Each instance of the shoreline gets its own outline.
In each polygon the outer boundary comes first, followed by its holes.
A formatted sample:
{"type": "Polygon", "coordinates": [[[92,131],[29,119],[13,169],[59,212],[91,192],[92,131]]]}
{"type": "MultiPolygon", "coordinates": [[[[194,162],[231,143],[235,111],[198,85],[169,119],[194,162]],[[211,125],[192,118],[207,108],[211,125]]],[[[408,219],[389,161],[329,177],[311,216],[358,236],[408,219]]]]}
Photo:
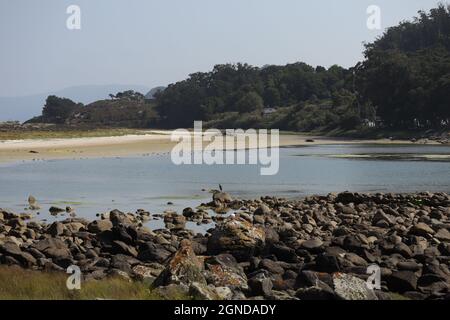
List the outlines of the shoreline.
{"type": "Polygon", "coordinates": [[[162,298],[170,299],[169,292],[192,299],[207,300],[244,300],[253,299],[276,300],[381,300],[404,299],[418,300],[450,298],[450,274],[446,265],[450,251],[450,195],[442,192],[432,193],[427,192],[403,194],[383,193],[374,194],[345,192],[323,196],[311,196],[297,200],[269,197],[253,200],[236,200],[219,191],[213,195],[213,201],[195,209],[186,208],[181,212],[167,212],[162,215],[140,210],[133,214],[113,210],[92,221],[75,217],[51,223],[35,223],[27,216],[0,209],[0,265],[16,266],[29,270],[63,272],[71,265],[79,266],[83,276],[83,286],[91,280],[107,281],[114,278],[137,281],[162,298]],[[367,268],[375,264],[380,268],[380,287],[371,288],[366,285],[367,268]],[[204,235],[193,232],[186,228],[189,221],[207,225],[212,219],[216,224],[204,235]],[[164,220],[165,228],[152,231],[141,223],[150,219],[164,220]],[[236,212],[230,216],[210,216],[205,207],[219,211],[228,208],[236,212]]]}
{"type": "MultiPolygon", "coordinates": [[[[0,140],[0,163],[11,163],[19,161],[48,160],[98,158],[108,158],[138,156],[170,152],[176,143],[170,140],[170,135],[171,131],[154,130],[142,135],[131,135],[96,137],[70,138],[44,139],[9,140],[0,140]]],[[[359,144],[402,145],[406,144],[411,145],[419,145],[419,143],[406,140],[374,139],[361,139],[333,138],[321,136],[311,136],[302,134],[280,133],[280,147],[292,147],[322,145],[359,144]]],[[[441,145],[440,143],[433,141],[429,141],[426,145],[441,145]]]]}

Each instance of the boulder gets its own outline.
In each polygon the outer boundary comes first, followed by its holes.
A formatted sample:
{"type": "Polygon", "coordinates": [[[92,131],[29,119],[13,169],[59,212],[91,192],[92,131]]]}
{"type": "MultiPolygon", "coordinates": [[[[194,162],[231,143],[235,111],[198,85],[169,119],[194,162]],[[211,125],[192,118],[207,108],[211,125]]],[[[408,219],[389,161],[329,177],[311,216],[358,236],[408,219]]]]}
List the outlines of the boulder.
{"type": "Polygon", "coordinates": [[[0,245],[0,253],[4,253],[3,254],[13,258],[19,262],[24,266],[26,267],[30,267],[36,264],[37,260],[30,254],[26,252],[23,252],[17,244],[10,241],[0,245]]]}
{"type": "Polygon", "coordinates": [[[306,240],[301,243],[301,246],[305,249],[311,251],[316,251],[318,250],[322,247],[323,243],[320,239],[309,239],[311,240],[306,240]]]}
{"type": "Polygon", "coordinates": [[[214,255],[222,253],[230,253],[239,261],[248,261],[249,258],[261,252],[265,244],[265,234],[264,230],[241,218],[229,218],[213,230],[211,235],[208,240],[207,247],[207,253],[210,255],[214,255]]]}
{"type": "Polygon", "coordinates": [[[441,241],[448,242],[450,242],[450,233],[447,229],[443,228],[441,229],[439,229],[434,236],[435,236],[435,238],[441,241]]]}
{"type": "Polygon", "coordinates": [[[128,255],[133,257],[137,257],[139,255],[138,254],[137,250],[133,247],[121,241],[117,240],[116,240],[112,242],[113,246],[113,249],[115,253],[123,254],[128,255]]]}
{"type": "Polygon", "coordinates": [[[272,280],[263,272],[260,272],[255,275],[251,278],[249,279],[248,284],[251,290],[251,294],[254,296],[268,296],[271,294],[273,286],[272,280]]]}
{"type": "Polygon", "coordinates": [[[155,262],[162,263],[168,259],[171,255],[171,252],[165,249],[165,247],[156,243],[152,242],[147,242],[139,248],[139,250],[138,259],[145,262],[155,262]]]}
{"type": "Polygon", "coordinates": [[[172,284],[180,285],[181,284],[188,286],[195,282],[205,285],[207,284],[206,280],[203,274],[204,268],[204,263],[195,254],[189,240],[183,240],[180,244],[180,248],[173,256],[166,267],[156,279],[153,284],[154,287],[165,286],[172,284]]]}
{"type": "Polygon", "coordinates": [[[282,274],[284,273],[284,269],[278,262],[268,259],[264,259],[260,262],[259,267],[268,271],[269,273],[274,274],[282,274]]]}
{"type": "Polygon", "coordinates": [[[428,238],[429,237],[435,233],[433,229],[426,224],[422,222],[416,224],[411,228],[410,233],[411,234],[428,238]]]}
{"type": "Polygon", "coordinates": [[[112,229],[113,225],[113,223],[109,220],[95,220],[88,225],[88,231],[95,234],[100,233],[104,231],[108,231],[112,229]]]}
{"type": "Polygon", "coordinates": [[[55,238],[50,238],[41,240],[34,244],[33,245],[34,248],[43,253],[49,258],[58,259],[63,259],[71,257],[71,252],[63,241],[59,239],[55,238]]]}
{"type": "Polygon", "coordinates": [[[373,290],[369,289],[365,281],[361,279],[348,274],[337,273],[333,274],[333,279],[334,291],[338,297],[344,300],[378,300],[378,299],[373,290]]]}
{"type": "Polygon", "coordinates": [[[208,283],[216,287],[228,287],[232,289],[244,290],[248,289],[247,281],[247,277],[243,269],[237,262],[235,258],[230,254],[220,254],[215,256],[209,257],[205,259],[205,276],[208,283]]]}
{"type": "Polygon", "coordinates": [[[417,287],[418,278],[414,272],[410,271],[397,271],[387,278],[387,285],[389,289],[394,292],[403,293],[409,291],[416,291],[417,287]]]}
{"type": "Polygon", "coordinates": [[[110,212],[109,216],[110,220],[114,226],[121,225],[119,224],[125,225],[129,225],[133,224],[133,222],[128,215],[118,210],[114,210],[110,212]]]}
{"type": "Polygon", "coordinates": [[[229,203],[233,201],[232,197],[227,193],[225,192],[224,192],[217,191],[213,192],[213,200],[214,202],[223,203],[229,203]]]}
{"type": "Polygon", "coordinates": [[[262,204],[254,211],[254,215],[260,215],[265,216],[270,215],[272,210],[266,205],[264,204],[262,204]]]}
{"type": "Polygon", "coordinates": [[[60,222],[55,222],[51,224],[47,231],[47,233],[54,237],[60,236],[63,235],[64,231],[64,225],[60,222]]]}
{"type": "Polygon", "coordinates": [[[65,212],[65,209],[64,209],[54,206],[50,207],[49,210],[50,214],[55,215],[59,214],[60,213],[65,212]]]}

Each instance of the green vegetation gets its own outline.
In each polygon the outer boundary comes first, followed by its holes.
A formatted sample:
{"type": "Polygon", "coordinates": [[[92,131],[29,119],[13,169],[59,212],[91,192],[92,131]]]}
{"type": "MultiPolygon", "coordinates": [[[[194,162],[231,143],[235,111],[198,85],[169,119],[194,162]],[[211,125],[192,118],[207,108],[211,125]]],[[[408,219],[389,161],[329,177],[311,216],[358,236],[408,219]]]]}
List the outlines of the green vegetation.
{"type": "Polygon", "coordinates": [[[365,59],[349,70],[336,65],[327,69],[321,66],[313,67],[301,62],[280,66],[271,65],[260,68],[241,63],[216,65],[212,71],[191,74],[187,79],[170,85],[146,100],[142,94],[132,91],[110,95],[111,99],[99,101],[86,106],[80,106],[67,99],[49,97],[41,116],[31,122],[47,122],[77,125],[114,126],[139,128],[152,127],[175,128],[192,126],[194,120],[203,120],[207,127],[226,128],[276,128],[286,131],[350,134],[354,136],[375,135],[380,132],[387,133],[394,131],[414,132],[449,130],[450,120],[450,7],[442,4],[428,12],[419,12],[419,16],[412,21],[404,21],[398,26],[387,29],[383,35],[365,47],[365,59]]]}
{"type": "Polygon", "coordinates": [[[428,13],[419,12],[419,16],[411,22],[403,22],[398,26],[389,28],[384,35],[373,43],[366,46],[365,56],[366,60],[356,67],[358,77],[356,82],[364,100],[372,102],[377,108],[377,114],[383,121],[385,127],[415,129],[449,127],[450,121],[450,6],[441,5],[437,8],[433,9],[428,13]]]}
{"type": "Polygon", "coordinates": [[[450,123],[450,8],[441,5],[428,13],[422,12],[411,22],[402,22],[399,26],[390,28],[374,43],[366,45],[365,61],[348,70],[335,65],[327,69],[319,66],[314,68],[303,63],[257,68],[244,64],[216,66],[211,72],[193,74],[188,79],[169,86],[157,99],[156,107],[161,116],[162,124],[168,127],[189,126],[193,120],[208,120],[210,126],[223,127],[273,127],[285,130],[326,132],[335,131],[364,131],[368,128],[377,125],[377,130],[416,130],[449,128],[450,123]],[[276,108],[275,114],[265,115],[260,112],[264,107],[276,108]]]}
{"type": "Polygon", "coordinates": [[[151,102],[145,100],[143,94],[131,90],[130,91],[120,92],[115,95],[111,94],[111,100],[100,100],[85,106],[81,104],[77,104],[69,99],[52,96],[48,97],[41,116],[31,119],[26,123],[47,123],[62,124],[70,126],[113,127],[138,128],[148,128],[157,121],[157,115],[151,102]]]}
{"type": "MultiPolygon", "coordinates": [[[[151,292],[148,286],[140,282],[135,282],[120,278],[109,278],[98,281],[94,280],[83,282],[81,290],[77,290],[71,291],[67,289],[66,282],[68,275],[63,273],[34,271],[26,270],[16,267],[10,267],[0,266],[0,300],[9,300],[13,299],[20,300],[86,300],[103,299],[126,300],[160,300],[163,298],[155,293],[151,292]]],[[[177,300],[188,298],[183,296],[178,295],[170,298],[177,300]]]]}
{"type": "Polygon", "coordinates": [[[12,130],[0,130],[0,140],[12,140],[35,139],[51,139],[74,138],[97,137],[121,136],[128,135],[137,135],[150,134],[147,130],[120,128],[108,128],[92,129],[83,127],[77,128],[66,127],[68,126],[61,127],[55,126],[57,127],[49,127],[44,129],[24,128],[12,130]]]}

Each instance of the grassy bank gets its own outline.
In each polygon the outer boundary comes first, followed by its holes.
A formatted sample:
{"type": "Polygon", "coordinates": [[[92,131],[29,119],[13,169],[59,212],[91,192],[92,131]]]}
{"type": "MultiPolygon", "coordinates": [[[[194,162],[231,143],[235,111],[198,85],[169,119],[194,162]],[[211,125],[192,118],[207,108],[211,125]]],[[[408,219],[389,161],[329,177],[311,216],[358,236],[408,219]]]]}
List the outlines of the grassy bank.
{"type": "Polygon", "coordinates": [[[450,136],[450,130],[403,130],[387,129],[365,128],[361,128],[363,129],[347,130],[338,129],[326,132],[322,131],[315,132],[315,134],[324,136],[335,137],[347,138],[362,139],[380,139],[393,138],[399,140],[404,140],[428,138],[433,138],[437,137],[450,136]]]}
{"type": "MultiPolygon", "coordinates": [[[[155,293],[151,292],[145,284],[138,282],[130,281],[120,278],[110,278],[99,281],[94,280],[82,282],[80,290],[71,291],[66,288],[66,280],[69,275],[62,273],[33,271],[27,270],[17,267],[12,267],[0,266],[0,300],[90,300],[101,299],[124,300],[159,300],[162,298],[155,293]]],[[[174,295],[173,299],[183,299],[184,297],[174,295]]]]}
{"type": "Polygon", "coordinates": [[[14,130],[10,130],[0,131],[0,140],[13,140],[36,139],[49,139],[54,138],[58,139],[69,138],[102,137],[133,135],[141,135],[150,133],[146,130],[140,129],[114,128],[88,129],[57,128],[50,130],[36,129],[14,130]]]}

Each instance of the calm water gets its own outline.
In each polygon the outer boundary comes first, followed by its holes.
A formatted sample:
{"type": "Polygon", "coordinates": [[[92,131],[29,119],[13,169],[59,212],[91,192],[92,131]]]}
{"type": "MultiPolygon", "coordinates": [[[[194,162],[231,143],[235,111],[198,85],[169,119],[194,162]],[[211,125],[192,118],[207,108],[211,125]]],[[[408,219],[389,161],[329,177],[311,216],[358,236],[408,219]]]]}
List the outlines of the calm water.
{"type": "Polygon", "coordinates": [[[114,208],[133,212],[140,207],[154,213],[160,213],[167,209],[180,210],[188,206],[194,207],[211,199],[211,194],[201,189],[217,189],[219,182],[230,194],[243,198],[255,198],[265,195],[274,195],[288,197],[299,197],[311,194],[323,194],[342,191],[381,192],[441,191],[450,192],[450,146],[381,146],[359,145],[335,145],[331,146],[314,146],[298,148],[285,148],[280,150],[280,170],[276,176],[259,176],[259,166],[245,165],[191,165],[179,166],[173,165],[169,155],[134,158],[42,161],[0,165],[0,207],[11,209],[18,212],[23,212],[30,194],[36,197],[42,208],[40,218],[56,219],[47,215],[48,207],[52,205],[63,207],[69,205],[75,208],[78,215],[93,219],[96,213],[104,212],[114,208]],[[167,205],[170,200],[174,205],[167,205]]]}

